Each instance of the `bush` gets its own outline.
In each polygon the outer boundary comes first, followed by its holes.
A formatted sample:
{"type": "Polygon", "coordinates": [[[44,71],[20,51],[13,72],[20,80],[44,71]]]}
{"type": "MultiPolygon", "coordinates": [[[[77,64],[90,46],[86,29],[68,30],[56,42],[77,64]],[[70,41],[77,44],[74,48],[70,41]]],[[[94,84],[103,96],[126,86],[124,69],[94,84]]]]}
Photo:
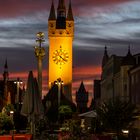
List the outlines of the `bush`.
{"type": "Polygon", "coordinates": [[[14,111],[15,112],[14,106],[11,104],[7,104],[9,105],[4,106],[2,110],[2,113],[4,113],[8,115],[10,115],[10,111],[14,111]]]}
{"type": "Polygon", "coordinates": [[[14,127],[13,121],[12,121],[11,117],[4,113],[0,113],[0,131],[2,132],[6,131],[4,132],[9,133],[9,131],[13,129],[14,127]]]}

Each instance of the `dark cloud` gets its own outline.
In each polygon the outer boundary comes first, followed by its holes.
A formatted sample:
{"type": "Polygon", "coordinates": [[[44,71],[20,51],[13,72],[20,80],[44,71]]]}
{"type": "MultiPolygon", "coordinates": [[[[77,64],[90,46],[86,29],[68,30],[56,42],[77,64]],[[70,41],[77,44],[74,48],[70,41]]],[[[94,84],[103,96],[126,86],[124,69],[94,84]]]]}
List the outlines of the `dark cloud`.
{"type": "MultiPolygon", "coordinates": [[[[35,68],[35,60],[34,56],[35,57],[33,53],[32,52],[32,51],[20,49],[8,48],[0,48],[0,61],[1,59],[0,64],[2,66],[4,66],[5,61],[7,58],[9,68],[9,72],[16,72],[30,70],[35,68]]],[[[2,69],[0,71],[3,72],[3,67],[1,67],[2,69]]]]}
{"type": "MultiPolygon", "coordinates": [[[[0,17],[5,18],[14,17],[24,15],[28,15],[34,12],[45,11],[43,10],[48,11],[50,9],[51,1],[43,0],[3,0],[5,1],[1,1],[0,8],[0,17]]],[[[108,5],[113,4],[121,3],[130,1],[132,0],[93,0],[95,1],[91,0],[73,0],[72,2],[73,8],[76,14],[77,15],[81,14],[82,10],[80,9],[88,8],[96,6],[108,5]]],[[[59,0],[54,0],[55,6],[56,8],[59,0]]],[[[67,3],[70,1],[66,0],[66,4],[67,3]]]]}
{"type": "Polygon", "coordinates": [[[103,55],[103,51],[105,50],[98,51],[100,50],[95,51],[94,49],[92,50],[86,50],[86,46],[85,45],[85,49],[81,50],[83,49],[74,49],[73,54],[73,65],[74,67],[85,66],[85,67],[90,65],[95,66],[99,66],[101,63],[101,59],[103,55]]]}

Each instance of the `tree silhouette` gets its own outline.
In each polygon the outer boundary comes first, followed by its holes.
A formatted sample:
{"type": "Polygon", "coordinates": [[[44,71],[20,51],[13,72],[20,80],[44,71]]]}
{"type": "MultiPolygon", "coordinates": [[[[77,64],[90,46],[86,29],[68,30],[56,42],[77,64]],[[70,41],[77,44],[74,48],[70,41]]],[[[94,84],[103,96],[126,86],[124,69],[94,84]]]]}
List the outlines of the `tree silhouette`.
{"type": "Polygon", "coordinates": [[[119,99],[120,98],[117,98],[113,100],[110,100],[101,104],[97,109],[98,119],[100,120],[105,131],[112,131],[118,134],[123,130],[121,129],[129,129],[133,123],[136,119],[136,116],[140,113],[138,109],[137,110],[136,105],[133,104],[128,101],[124,101],[119,99]]]}

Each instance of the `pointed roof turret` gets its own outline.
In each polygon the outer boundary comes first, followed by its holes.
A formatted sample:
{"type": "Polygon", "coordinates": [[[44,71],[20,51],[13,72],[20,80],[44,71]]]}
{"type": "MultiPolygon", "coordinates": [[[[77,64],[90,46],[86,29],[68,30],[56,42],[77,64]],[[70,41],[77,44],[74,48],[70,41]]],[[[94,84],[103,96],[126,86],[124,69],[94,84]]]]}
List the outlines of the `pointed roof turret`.
{"type": "Polygon", "coordinates": [[[128,52],[127,55],[123,58],[121,66],[122,64],[122,66],[131,65],[135,65],[135,59],[131,53],[130,46],[129,44],[128,48],[128,52]]]}
{"type": "Polygon", "coordinates": [[[56,29],[66,29],[66,11],[65,4],[64,0],[59,0],[57,11],[57,16],[56,25],[56,29]]]}
{"type": "Polygon", "coordinates": [[[79,89],[76,93],[76,100],[78,112],[82,113],[87,111],[88,96],[88,93],[85,88],[83,81],[82,81],[80,85],[79,89]]]}
{"type": "Polygon", "coordinates": [[[88,93],[85,88],[83,81],[82,81],[78,90],[76,93],[76,101],[79,102],[87,102],[88,100],[88,93]]]}
{"type": "Polygon", "coordinates": [[[104,67],[104,66],[107,62],[109,58],[107,50],[107,47],[105,46],[104,54],[102,62],[102,67],[104,67]]]}
{"type": "Polygon", "coordinates": [[[55,10],[53,0],[52,1],[52,3],[50,13],[48,21],[49,20],[56,20],[55,10]]]}
{"type": "Polygon", "coordinates": [[[5,60],[4,71],[3,76],[4,80],[8,80],[9,78],[8,68],[7,59],[5,60]]]}
{"type": "Polygon", "coordinates": [[[67,16],[67,20],[74,20],[73,15],[71,3],[71,0],[70,0],[69,5],[68,13],[67,16]]]}
{"type": "Polygon", "coordinates": [[[57,11],[57,18],[62,17],[66,17],[66,9],[64,0],[59,0],[57,11]]]}
{"type": "Polygon", "coordinates": [[[131,53],[130,46],[129,44],[128,48],[128,52],[127,55],[133,55],[131,53]]]}
{"type": "Polygon", "coordinates": [[[82,81],[78,91],[78,92],[82,93],[80,92],[86,92],[86,91],[83,81],[82,81]]]}
{"type": "Polygon", "coordinates": [[[4,67],[4,69],[8,69],[7,60],[8,59],[6,59],[4,67]]]}

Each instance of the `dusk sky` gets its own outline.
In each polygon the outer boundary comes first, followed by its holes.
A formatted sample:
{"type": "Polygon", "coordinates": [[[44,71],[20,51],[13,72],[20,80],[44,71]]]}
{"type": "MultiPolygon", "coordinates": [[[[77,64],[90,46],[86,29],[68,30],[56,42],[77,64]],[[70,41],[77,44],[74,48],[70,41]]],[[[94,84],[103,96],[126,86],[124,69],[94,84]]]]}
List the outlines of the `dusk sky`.
{"type": "MultiPolygon", "coordinates": [[[[73,46],[73,92],[79,89],[78,88],[82,79],[86,87],[89,92],[93,94],[93,79],[100,79],[101,67],[101,60],[103,56],[104,46],[107,45],[108,49],[109,55],[113,54],[120,55],[126,55],[128,49],[128,45],[131,44],[131,50],[132,54],[140,53],[140,0],[72,0],[72,4],[75,21],[75,34],[73,46]]],[[[2,77],[4,63],[7,57],[10,76],[9,74],[10,79],[15,79],[19,77],[24,81],[26,81],[29,70],[37,71],[37,62],[34,53],[34,48],[33,48],[36,44],[36,33],[42,30],[45,34],[45,41],[46,41],[43,45],[46,50],[46,56],[43,62],[44,89],[46,89],[48,76],[47,78],[48,50],[49,45],[48,42],[48,17],[50,9],[51,4],[51,0],[1,0],[0,5],[0,72],[2,77]]],[[[55,8],[57,8],[58,0],[54,0],[55,8]]],[[[68,7],[69,0],[64,0],[68,7]]]]}

